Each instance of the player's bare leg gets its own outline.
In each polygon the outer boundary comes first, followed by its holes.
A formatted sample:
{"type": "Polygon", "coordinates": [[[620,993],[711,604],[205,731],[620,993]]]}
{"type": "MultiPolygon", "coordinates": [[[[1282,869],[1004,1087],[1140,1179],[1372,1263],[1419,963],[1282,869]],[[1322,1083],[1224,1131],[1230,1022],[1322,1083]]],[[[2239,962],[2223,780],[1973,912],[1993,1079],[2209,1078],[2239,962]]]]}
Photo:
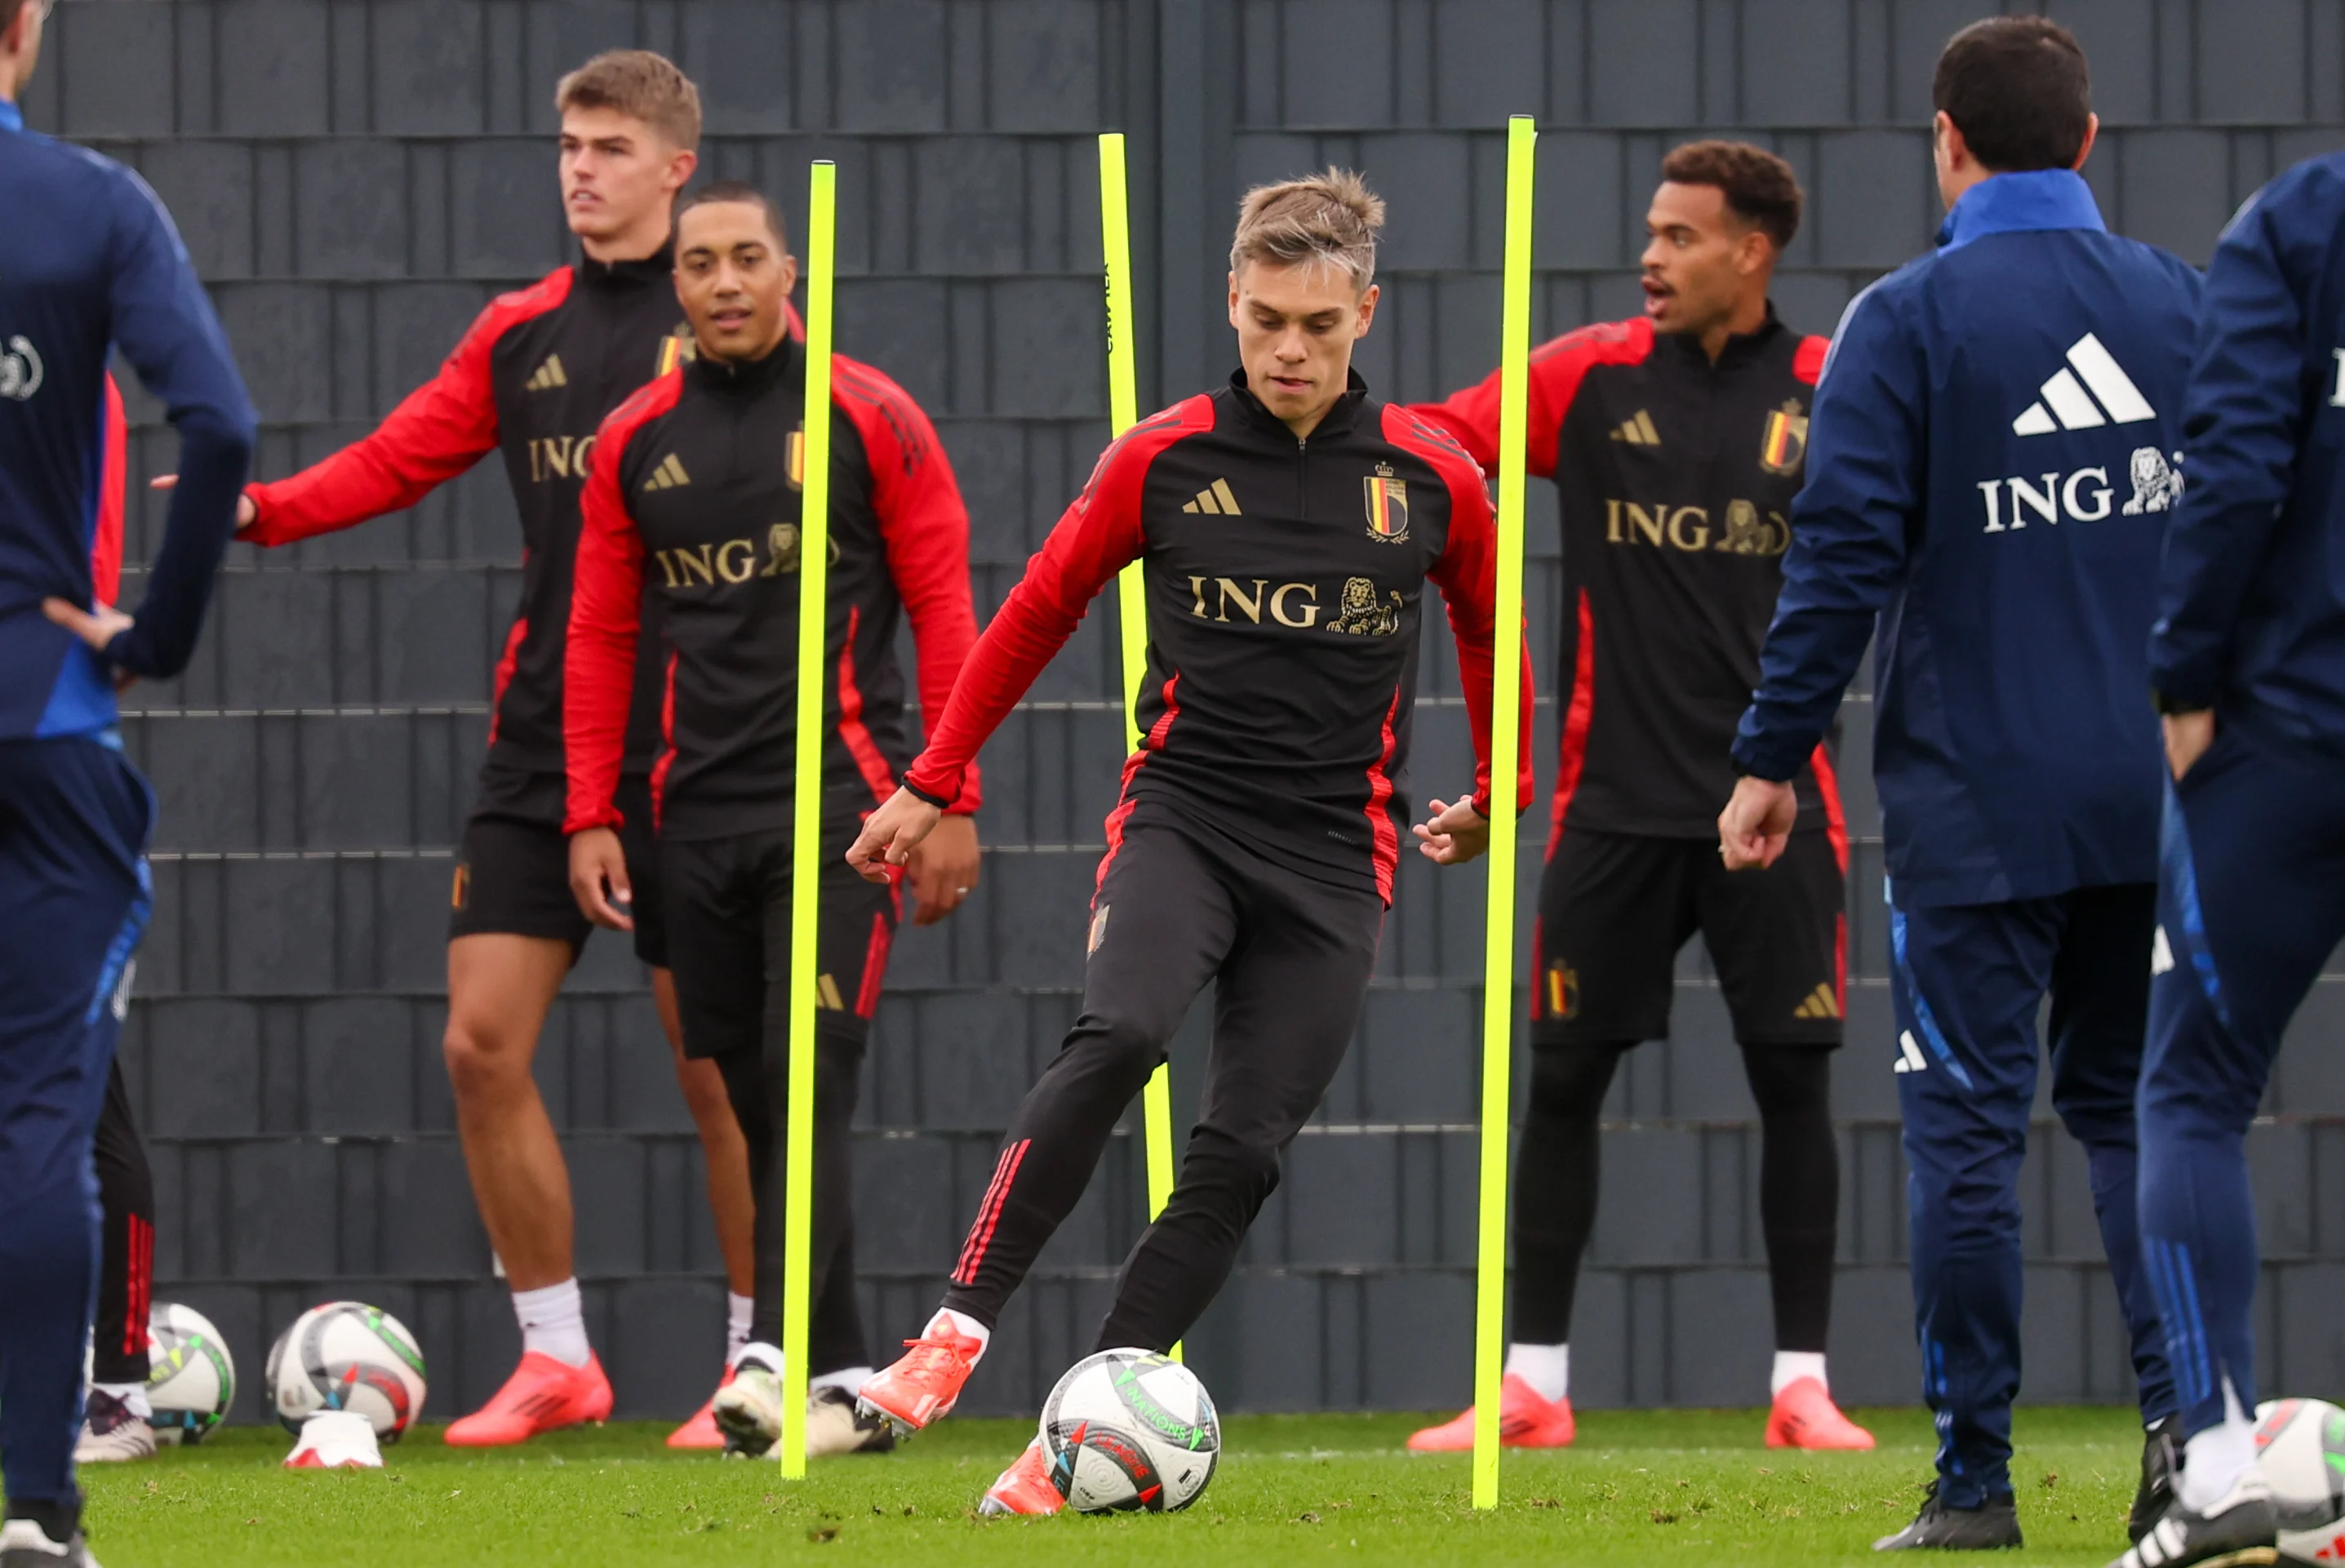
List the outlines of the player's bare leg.
{"type": "Polygon", "coordinates": [[[523,1322],[524,1352],[515,1374],[483,1410],[450,1426],[447,1441],[459,1446],[487,1446],[519,1441],[538,1432],[608,1416],[612,1393],[578,1318],[573,1259],[573,1206],[565,1162],[531,1070],[540,1031],[574,956],[567,942],[485,932],[453,938],[449,944],[450,1016],[443,1045],[468,1170],[483,1224],[506,1273],[523,1322]],[[540,1310],[548,1315],[543,1329],[532,1319],[540,1310]]]}
{"type": "MultiPolygon", "coordinates": [[[[672,1051],[680,1088],[704,1150],[708,1199],[726,1269],[730,1300],[726,1378],[748,1329],[748,1308],[755,1293],[754,1227],[755,1211],[746,1145],[727,1099],[721,1074],[713,1060],[695,1060],[685,1056],[672,972],[662,967],[649,970],[653,999],[672,1051]]],[[[714,1420],[711,1400],[668,1436],[668,1447],[716,1450],[724,1447],[724,1435],[714,1420]]]]}

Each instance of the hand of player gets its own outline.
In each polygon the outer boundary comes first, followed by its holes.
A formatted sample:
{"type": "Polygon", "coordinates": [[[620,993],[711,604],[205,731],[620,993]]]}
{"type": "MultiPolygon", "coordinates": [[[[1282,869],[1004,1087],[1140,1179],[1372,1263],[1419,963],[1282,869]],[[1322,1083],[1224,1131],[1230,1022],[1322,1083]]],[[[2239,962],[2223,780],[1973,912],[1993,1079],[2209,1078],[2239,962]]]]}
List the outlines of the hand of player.
{"type": "MultiPolygon", "coordinates": [[[[134,616],[110,605],[96,603],[93,611],[86,611],[67,600],[51,596],[43,601],[43,612],[50,621],[66,628],[103,657],[115,638],[134,625],[134,616]]],[[[117,691],[127,690],[137,677],[128,672],[117,670],[114,682],[117,691]]]]}
{"type": "Polygon", "coordinates": [[[966,815],[943,816],[929,835],[910,851],[906,873],[916,898],[914,923],[919,926],[932,925],[948,915],[978,886],[980,870],[980,849],[973,818],[966,815]]]}
{"type": "MultiPolygon", "coordinates": [[[[235,532],[240,535],[248,532],[257,521],[257,506],[249,493],[239,493],[235,519],[235,532]]],[[[150,489],[161,491],[176,488],[178,478],[176,473],[166,473],[150,480],[150,489]]]]}
{"type": "Polygon", "coordinates": [[[1428,799],[1429,820],[1411,829],[1419,842],[1420,853],[1438,865],[1463,864],[1487,852],[1489,839],[1489,820],[1473,805],[1470,795],[1447,805],[1437,799],[1428,799]]]}
{"type": "Polygon", "coordinates": [[[1790,782],[1771,781],[1745,776],[1739,779],[1734,792],[1719,820],[1721,854],[1729,871],[1769,868],[1783,854],[1797,817],[1797,795],[1790,782]]]}
{"type": "Polygon", "coordinates": [[[583,913],[596,925],[614,931],[630,932],[634,928],[630,911],[632,891],[621,841],[614,830],[605,827],[587,829],[573,835],[569,843],[570,879],[574,895],[583,913]]]}
{"type": "MultiPolygon", "coordinates": [[[[893,869],[907,866],[912,852],[935,830],[942,815],[939,808],[901,788],[864,820],[860,832],[846,856],[848,865],[868,881],[883,884],[892,880],[893,869]]],[[[955,886],[974,886],[973,881],[955,886]]]]}
{"type": "Polygon", "coordinates": [[[2178,781],[2181,780],[2212,744],[2216,728],[2215,714],[2211,708],[2192,712],[2165,715],[2161,718],[2164,744],[2172,777],[2178,781]]]}

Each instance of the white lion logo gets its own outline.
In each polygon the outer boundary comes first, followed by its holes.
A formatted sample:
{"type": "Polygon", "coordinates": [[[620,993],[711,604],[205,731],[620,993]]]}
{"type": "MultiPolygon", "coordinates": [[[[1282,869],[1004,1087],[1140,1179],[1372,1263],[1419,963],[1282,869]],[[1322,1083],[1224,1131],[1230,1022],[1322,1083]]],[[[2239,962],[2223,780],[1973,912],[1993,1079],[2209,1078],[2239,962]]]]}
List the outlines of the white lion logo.
{"type": "Polygon", "coordinates": [[[2122,507],[2123,514],[2131,515],[2167,511],[2182,493],[2184,483],[2181,473],[2167,463],[2167,456],[2155,447],[2142,447],[2132,452],[2129,467],[2134,495],[2122,507]]]}

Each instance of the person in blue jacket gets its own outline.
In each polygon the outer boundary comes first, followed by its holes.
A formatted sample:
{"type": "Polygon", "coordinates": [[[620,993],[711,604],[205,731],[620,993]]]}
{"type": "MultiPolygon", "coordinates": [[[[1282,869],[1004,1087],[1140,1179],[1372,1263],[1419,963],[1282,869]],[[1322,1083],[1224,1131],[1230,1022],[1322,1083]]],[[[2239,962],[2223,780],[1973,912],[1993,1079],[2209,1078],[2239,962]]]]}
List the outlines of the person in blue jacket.
{"type": "Polygon", "coordinates": [[[114,693],[128,677],[174,676],[191,655],[251,452],[255,419],[218,324],[170,220],[152,193],[132,172],[99,156],[25,130],[16,100],[36,63],[50,0],[0,0],[0,1466],[6,1482],[0,1563],[14,1568],[86,1562],[71,1458],[80,1420],[84,1349],[94,1306],[100,1233],[91,1148],[149,892],[144,856],[152,796],[122,755],[114,693]],[[136,618],[98,601],[95,583],[121,559],[118,531],[99,528],[108,432],[107,361],[117,348],[180,433],[179,484],[136,618]]]}
{"type": "Polygon", "coordinates": [[[2066,30],[2037,15],[1978,22],[1953,37],[1935,68],[1935,164],[1948,213],[1934,251],[1880,280],[1851,303],[1828,356],[1812,416],[1807,471],[1758,688],[1731,749],[1741,779],[1719,824],[1730,868],[1771,863],[1794,820],[1791,780],[1832,721],[1869,640],[1875,640],[1874,766],[1885,840],[1897,1080],[1909,1167],[1910,1249],[1925,1393],[1940,1433],[1935,1481],[1917,1519],[1878,1548],[2013,1546],[2022,1539],[2007,1470],[2012,1403],[2020,1383],[2022,1259],[2018,1185],[2038,1070],[2037,1008],[2049,994],[2054,1106],[2086,1152],[2096,1212],[2128,1328],[2147,1441],[2132,1527],[2145,1529],[2167,1498],[2174,1390],[2137,1238],[2135,1096],[2143,1047],[2157,882],[2158,729],[2143,693],[2159,549],[2175,495],[2181,402],[2201,282],[2191,268],[2160,250],[2109,234],[2080,173],[2096,131],[2085,56],[2066,30]]]}
{"type": "Polygon", "coordinates": [[[2288,1023],[2345,932],[2345,155],[2329,155],[2289,169],[2251,199],[2223,233],[2211,263],[2183,420],[2189,485],[2169,526],[2148,659],[2173,783],[2167,796],[2148,1042],[2140,1096],[2142,1234],[2178,1387],[2187,1461],[2175,1507],[2124,1564],[2189,1563],[2275,1543],[2273,1504],[2255,1469],[2253,1300],[2260,1267],[2244,1141],[2288,1023]]]}

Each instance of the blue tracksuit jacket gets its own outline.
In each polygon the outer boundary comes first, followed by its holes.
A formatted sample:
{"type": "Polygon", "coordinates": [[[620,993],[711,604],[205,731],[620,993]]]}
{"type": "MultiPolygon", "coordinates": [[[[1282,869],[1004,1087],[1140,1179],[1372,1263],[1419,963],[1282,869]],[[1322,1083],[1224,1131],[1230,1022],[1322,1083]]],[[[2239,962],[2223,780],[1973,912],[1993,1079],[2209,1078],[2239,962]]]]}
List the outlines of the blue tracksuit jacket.
{"type": "Polygon", "coordinates": [[[147,187],[127,168],[93,153],[25,130],[15,106],[0,100],[0,740],[103,733],[117,721],[108,663],[137,675],[168,677],[186,666],[197,636],[216,567],[228,542],[253,441],[255,418],[220,328],[170,219],[147,187]],[[179,484],[135,626],[117,638],[103,660],[41,614],[41,600],[53,595],[88,606],[106,437],[106,368],[117,347],[165,406],[180,436],[179,484]]]}
{"type": "Polygon", "coordinates": [[[2297,165],[2252,198],[2225,230],[2208,274],[2206,301],[2182,431],[2191,482],[2168,533],[2150,657],[2151,679],[2167,696],[2317,745],[2345,746],[2345,483],[2340,483],[2340,451],[2345,451],[2345,153],[2297,165]]]}
{"type": "Polygon", "coordinates": [[[2180,416],[2201,287],[2198,273],[2167,253],[2107,233],[2084,179],[2066,170],[1995,176],[1969,190],[1948,214],[1936,250],[1873,284],[1845,312],[1817,392],[1782,592],[1761,659],[1761,681],[1732,748],[1741,771],[1789,779],[1824,733],[1877,626],[1875,765],[1893,899],[1900,909],[2049,897],[2078,887],[2156,881],[2161,760],[2145,657],[2164,527],[2179,489],[2180,416]]]}

